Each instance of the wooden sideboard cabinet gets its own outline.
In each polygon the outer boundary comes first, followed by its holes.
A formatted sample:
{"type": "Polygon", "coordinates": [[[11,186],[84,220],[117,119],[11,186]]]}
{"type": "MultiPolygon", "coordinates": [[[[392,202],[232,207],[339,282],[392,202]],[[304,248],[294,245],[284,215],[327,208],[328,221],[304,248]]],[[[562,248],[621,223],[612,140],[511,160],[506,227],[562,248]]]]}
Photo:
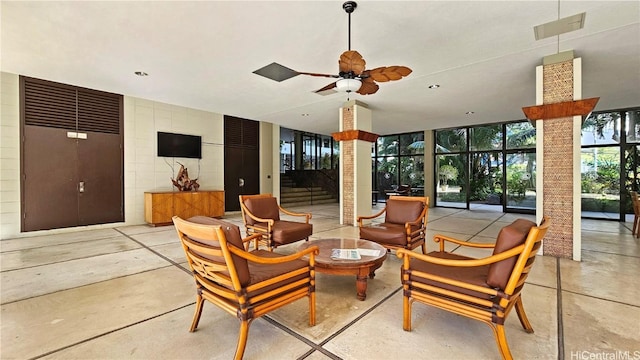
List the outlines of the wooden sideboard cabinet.
{"type": "Polygon", "coordinates": [[[172,217],[176,215],[184,219],[199,215],[214,217],[220,217],[224,215],[224,191],[208,191],[186,192],[177,192],[167,191],[165,192],[145,192],[145,204],[144,209],[146,222],[153,225],[164,225],[172,223],[172,217]]]}

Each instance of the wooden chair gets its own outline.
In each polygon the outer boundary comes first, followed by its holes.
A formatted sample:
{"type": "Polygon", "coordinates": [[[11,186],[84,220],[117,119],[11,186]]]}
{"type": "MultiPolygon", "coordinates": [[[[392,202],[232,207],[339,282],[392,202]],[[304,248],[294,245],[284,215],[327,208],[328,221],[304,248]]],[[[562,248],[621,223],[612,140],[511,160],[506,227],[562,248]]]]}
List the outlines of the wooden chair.
{"type": "Polygon", "coordinates": [[[402,249],[397,251],[397,256],[403,259],[401,274],[403,289],[403,329],[411,332],[411,304],[416,301],[484,322],[492,328],[500,353],[504,359],[512,359],[505,335],[504,326],[505,319],[514,306],[525,332],[533,333],[533,329],[526,316],[521,297],[521,292],[535,259],[535,255],[550,224],[550,219],[545,216],[540,227],[529,220],[519,219],[501,229],[495,244],[472,243],[437,234],[433,239],[440,244],[440,251],[432,252],[426,255],[402,249]],[[475,248],[493,248],[493,255],[483,258],[477,259],[451,253],[445,251],[445,242],[451,242],[457,246],[467,246],[475,248]]]}
{"type": "Polygon", "coordinates": [[[391,196],[387,202],[385,207],[379,212],[370,216],[360,216],[357,218],[359,228],[360,238],[376,242],[388,249],[405,249],[412,250],[422,245],[422,252],[426,254],[425,236],[429,202],[429,197],[391,196]],[[365,225],[363,220],[371,220],[381,216],[385,214],[384,222],[376,224],[365,225]]]}
{"type": "Polygon", "coordinates": [[[277,202],[276,198],[269,193],[265,194],[249,195],[240,195],[239,198],[243,220],[247,234],[263,234],[266,240],[269,250],[273,250],[277,246],[291,243],[305,239],[307,242],[313,231],[310,221],[312,215],[309,213],[297,213],[289,211],[281,207],[277,202]],[[289,221],[280,219],[281,212],[287,215],[297,217],[304,217],[304,222],[289,221]]]}
{"type": "Polygon", "coordinates": [[[207,300],[240,319],[240,328],[238,341],[234,359],[241,359],[246,345],[250,323],[256,318],[304,297],[309,298],[309,326],[315,325],[315,256],[318,252],[317,246],[286,256],[264,250],[245,251],[247,242],[261,238],[262,234],[255,234],[243,240],[238,227],[222,220],[201,216],[191,218],[187,221],[174,215],[173,220],[196,283],[196,308],[190,331],[196,331],[204,304],[203,300],[207,300]],[[308,255],[308,259],[301,258],[308,255]]]}
{"type": "Polygon", "coordinates": [[[634,216],[632,234],[637,236],[635,237],[640,237],[640,199],[638,194],[635,190],[630,192],[634,212],[634,216]]]}

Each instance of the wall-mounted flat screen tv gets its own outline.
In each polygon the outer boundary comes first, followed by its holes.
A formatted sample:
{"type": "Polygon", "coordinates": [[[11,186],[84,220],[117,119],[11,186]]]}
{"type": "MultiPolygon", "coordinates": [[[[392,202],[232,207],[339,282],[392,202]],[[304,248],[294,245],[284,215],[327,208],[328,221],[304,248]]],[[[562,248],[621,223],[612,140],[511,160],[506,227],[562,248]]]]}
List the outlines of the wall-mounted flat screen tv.
{"type": "Polygon", "coordinates": [[[157,132],[157,155],[160,157],[170,157],[193,158],[201,158],[201,136],[190,135],[162,132],[157,132]]]}

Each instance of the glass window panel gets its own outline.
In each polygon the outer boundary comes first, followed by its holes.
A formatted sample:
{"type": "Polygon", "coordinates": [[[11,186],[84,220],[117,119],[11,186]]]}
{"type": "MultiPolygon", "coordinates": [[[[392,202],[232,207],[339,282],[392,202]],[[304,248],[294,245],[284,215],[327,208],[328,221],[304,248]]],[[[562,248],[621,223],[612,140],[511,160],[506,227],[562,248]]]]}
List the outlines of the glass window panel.
{"type": "Polygon", "coordinates": [[[376,178],[378,186],[377,191],[391,190],[397,188],[398,184],[398,157],[378,157],[377,160],[377,171],[376,178]]]}
{"type": "Polygon", "coordinates": [[[615,144],[620,142],[620,112],[610,112],[608,113],[591,114],[583,123],[582,130],[581,142],[583,146],[588,145],[615,144]]]}
{"type": "Polygon", "coordinates": [[[467,201],[464,189],[466,182],[467,175],[465,170],[466,168],[466,154],[456,154],[454,155],[436,155],[436,161],[437,167],[436,172],[436,176],[438,180],[436,202],[438,206],[442,206],[462,208],[466,208],[467,201]]]}
{"type": "Polygon", "coordinates": [[[412,193],[416,191],[420,191],[424,193],[424,156],[404,156],[400,158],[400,184],[408,185],[413,189],[412,193]]]}
{"type": "Polygon", "coordinates": [[[424,154],[424,132],[418,132],[414,133],[400,135],[400,139],[401,155],[407,155],[424,154]]]}
{"type": "Polygon", "coordinates": [[[628,111],[625,113],[627,138],[627,142],[634,143],[640,142],[640,110],[636,111],[628,111]]]}
{"type": "Polygon", "coordinates": [[[495,151],[493,152],[480,152],[471,154],[469,188],[469,198],[470,202],[489,203],[493,205],[501,204],[502,188],[502,153],[495,151]]]}
{"type": "Polygon", "coordinates": [[[502,125],[493,125],[491,126],[470,127],[470,140],[469,142],[471,151],[476,151],[497,150],[502,149],[502,125]]]}
{"type": "Polygon", "coordinates": [[[599,147],[597,148],[583,148],[581,152],[581,193],[582,215],[587,217],[606,218],[615,218],[619,217],[620,195],[620,147],[599,147]]]}
{"type": "Polygon", "coordinates": [[[535,148],[536,144],[536,130],[530,122],[526,121],[524,122],[512,123],[506,124],[506,149],[512,149],[535,148]]]}
{"type": "Polygon", "coordinates": [[[528,209],[536,209],[536,156],[535,152],[523,153],[508,154],[506,158],[506,182],[507,208],[528,209]]]}
{"type": "Polygon", "coordinates": [[[466,128],[459,128],[461,129],[444,130],[440,130],[436,131],[436,153],[442,153],[459,152],[466,151],[466,128]]]}
{"type": "Polygon", "coordinates": [[[394,155],[398,155],[399,137],[396,135],[390,136],[379,137],[377,141],[378,156],[394,155]]]}

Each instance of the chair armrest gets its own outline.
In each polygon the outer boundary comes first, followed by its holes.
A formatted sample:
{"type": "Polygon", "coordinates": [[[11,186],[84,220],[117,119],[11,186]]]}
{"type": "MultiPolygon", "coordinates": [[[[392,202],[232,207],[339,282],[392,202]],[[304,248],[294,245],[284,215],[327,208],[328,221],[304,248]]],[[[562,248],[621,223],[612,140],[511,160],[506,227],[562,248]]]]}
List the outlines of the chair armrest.
{"type": "Polygon", "coordinates": [[[358,222],[359,227],[363,227],[362,220],[368,219],[372,219],[376,218],[380,216],[386,211],[386,207],[385,207],[377,213],[373,215],[367,216],[358,216],[357,220],[358,222]]]}
{"type": "MultiPolygon", "coordinates": [[[[522,244],[506,251],[486,257],[477,259],[445,259],[422,254],[405,249],[396,249],[396,255],[400,258],[406,257],[406,259],[413,258],[423,261],[439,265],[455,267],[474,267],[487,265],[495,263],[520,254],[524,249],[524,244],[522,244]]],[[[407,263],[407,269],[408,267],[408,261],[407,263]]]]}
{"type": "Polygon", "coordinates": [[[244,246],[245,250],[248,250],[248,243],[252,242],[250,241],[255,241],[255,249],[258,249],[259,245],[259,242],[262,240],[263,234],[259,233],[255,233],[243,239],[242,239],[244,246]]]}
{"type": "Polygon", "coordinates": [[[458,245],[477,248],[485,248],[489,249],[495,247],[495,244],[474,243],[461,240],[451,237],[440,234],[436,234],[433,239],[435,243],[440,243],[440,251],[444,251],[445,242],[450,242],[454,243],[458,245]]]}
{"type": "Polygon", "coordinates": [[[249,261],[262,264],[277,264],[289,262],[303,257],[309,255],[310,264],[315,264],[315,257],[319,252],[318,246],[311,246],[308,248],[292,254],[283,256],[270,258],[262,257],[258,256],[254,254],[235,247],[229,247],[230,251],[234,254],[239,256],[249,261]]]}
{"type": "Polygon", "coordinates": [[[247,211],[246,214],[252,219],[257,222],[262,223],[268,223],[271,228],[274,225],[275,221],[276,220],[270,219],[260,218],[247,211]]]}
{"type": "Polygon", "coordinates": [[[312,214],[310,213],[298,213],[287,210],[278,205],[279,209],[284,213],[288,215],[293,216],[306,217],[306,223],[309,223],[309,221],[312,217],[312,214]]]}

